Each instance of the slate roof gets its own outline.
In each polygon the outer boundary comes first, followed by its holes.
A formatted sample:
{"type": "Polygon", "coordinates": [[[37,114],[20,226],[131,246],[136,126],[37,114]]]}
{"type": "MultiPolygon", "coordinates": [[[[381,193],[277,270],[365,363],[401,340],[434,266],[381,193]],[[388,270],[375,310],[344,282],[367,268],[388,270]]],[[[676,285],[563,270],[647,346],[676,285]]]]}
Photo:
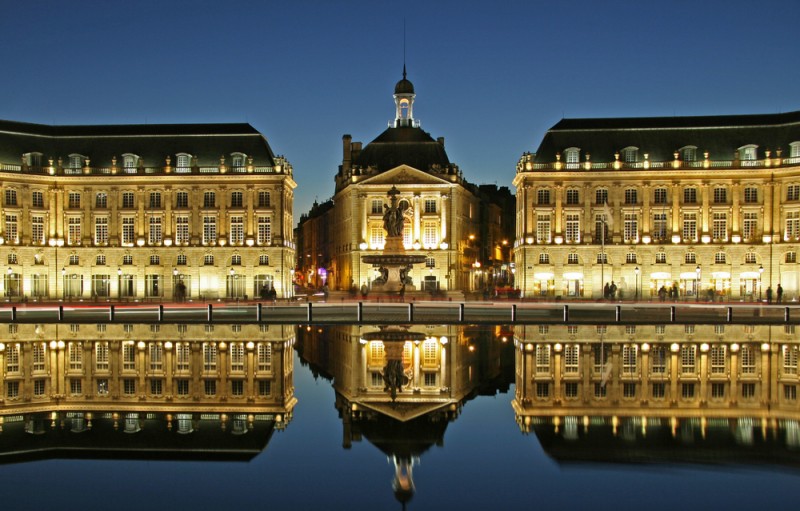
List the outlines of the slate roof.
{"type": "Polygon", "coordinates": [[[687,146],[696,146],[698,160],[707,150],[711,160],[731,160],[736,150],[745,145],[753,144],[758,146],[758,159],[764,158],[766,149],[773,150],[782,149],[784,157],[788,155],[789,143],[800,141],[800,111],[777,114],[715,116],[572,119],[563,119],[548,130],[536,152],[535,162],[549,163],[556,160],[556,155],[571,147],[580,148],[580,160],[584,162],[586,153],[590,153],[592,162],[614,162],[614,153],[630,146],[638,147],[640,156],[647,152],[651,161],[671,161],[675,151],[687,146]]]}
{"type": "Polygon", "coordinates": [[[353,165],[365,168],[373,166],[382,172],[404,164],[420,170],[426,171],[435,165],[446,167],[450,165],[444,146],[432,138],[430,134],[417,127],[390,127],[363,148],[359,155],[354,160],[353,165]]]}
{"type": "Polygon", "coordinates": [[[198,166],[217,166],[222,155],[226,155],[226,163],[230,164],[230,153],[240,152],[253,157],[253,164],[257,166],[274,166],[274,154],[265,137],[249,124],[164,124],[142,125],[65,125],[57,126],[0,120],[0,162],[18,164],[25,153],[38,152],[43,154],[43,164],[50,156],[56,161],[60,156],[66,166],[69,154],[80,154],[89,158],[92,166],[110,166],[112,157],[117,156],[118,165],[122,167],[122,155],[126,153],[136,154],[143,159],[145,166],[163,166],[167,155],[172,157],[172,165],[176,164],[175,153],[187,153],[197,157],[198,166]]]}

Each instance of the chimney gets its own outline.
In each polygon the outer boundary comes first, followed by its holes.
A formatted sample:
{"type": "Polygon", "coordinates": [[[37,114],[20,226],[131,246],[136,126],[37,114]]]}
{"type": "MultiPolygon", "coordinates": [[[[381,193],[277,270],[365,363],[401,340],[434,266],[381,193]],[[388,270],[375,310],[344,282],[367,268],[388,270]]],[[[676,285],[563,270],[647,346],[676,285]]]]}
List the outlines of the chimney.
{"type": "Polygon", "coordinates": [[[354,159],[358,157],[362,149],[362,142],[353,142],[352,145],[352,154],[354,159]]]}
{"type": "Polygon", "coordinates": [[[343,144],[343,152],[342,169],[345,174],[349,173],[351,166],[351,160],[352,156],[351,147],[351,142],[352,138],[350,134],[346,134],[342,136],[343,144]]]}
{"type": "Polygon", "coordinates": [[[438,136],[437,141],[443,148],[445,144],[445,138],[443,137],[439,137],[438,136]]]}

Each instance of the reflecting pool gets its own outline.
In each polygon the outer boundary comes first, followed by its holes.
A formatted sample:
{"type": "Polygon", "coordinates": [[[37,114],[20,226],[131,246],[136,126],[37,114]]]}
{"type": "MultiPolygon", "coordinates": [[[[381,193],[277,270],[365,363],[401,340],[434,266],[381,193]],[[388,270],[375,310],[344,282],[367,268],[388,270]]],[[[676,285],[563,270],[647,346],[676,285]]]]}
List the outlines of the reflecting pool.
{"type": "Polygon", "coordinates": [[[291,325],[73,324],[45,325],[1,325],[0,476],[5,483],[3,506],[12,509],[59,506],[68,509],[162,509],[255,507],[285,509],[472,509],[519,506],[605,509],[746,508],[769,509],[793,503],[800,478],[799,342],[791,325],[595,325],[481,326],[412,325],[295,327],[291,325]]]}

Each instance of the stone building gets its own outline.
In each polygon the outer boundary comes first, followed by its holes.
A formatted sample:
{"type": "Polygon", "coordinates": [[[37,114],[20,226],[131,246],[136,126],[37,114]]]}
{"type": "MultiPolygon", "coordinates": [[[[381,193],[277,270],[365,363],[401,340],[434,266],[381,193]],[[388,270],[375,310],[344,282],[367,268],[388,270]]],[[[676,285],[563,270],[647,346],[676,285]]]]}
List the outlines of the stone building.
{"type": "Polygon", "coordinates": [[[517,285],[526,297],[602,298],[605,285],[613,281],[618,290],[616,298],[635,299],[675,298],[693,300],[764,300],[781,286],[784,300],[797,298],[800,282],[796,262],[800,239],[800,112],[782,114],[699,117],[595,119],[563,119],[549,130],[535,153],[524,153],[517,166],[514,182],[517,192],[515,259],[517,266],[517,285]]]}
{"type": "MultiPolygon", "coordinates": [[[[384,248],[385,234],[383,224],[384,205],[388,204],[387,192],[394,186],[399,190],[398,202],[405,212],[403,243],[407,254],[426,256],[426,263],[413,268],[410,274],[416,290],[446,294],[480,290],[491,283],[483,275],[480,246],[487,241],[480,238],[482,200],[490,200],[494,195],[482,196],[479,189],[465,180],[458,166],[451,162],[445,150],[444,138],[435,139],[421,128],[419,120],[414,117],[415,88],[403,71],[403,79],[396,84],[394,95],[396,114],[386,130],[366,146],[352,140],[351,135],[344,135],[342,163],[336,176],[332,208],[323,214],[331,216],[323,222],[313,215],[307,218],[330,229],[330,253],[325,253],[317,246],[303,247],[302,252],[314,255],[325,268],[308,266],[306,261],[297,261],[303,273],[315,274],[323,270],[327,277],[327,284],[334,290],[353,290],[365,284],[368,288],[378,276],[378,269],[361,261],[363,256],[380,252],[384,248]]],[[[324,236],[305,236],[310,239],[324,236]]]]}
{"type": "Polygon", "coordinates": [[[278,296],[290,296],[294,259],[292,204],[295,185],[291,166],[283,157],[274,155],[265,137],[247,124],[55,126],[0,121],[0,175],[2,179],[0,222],[0,261],[7,264],[2,281],[2,293],[7,300],[137,300],[242,298],[259,294],[263,288],[274,288],[278,296]]]}

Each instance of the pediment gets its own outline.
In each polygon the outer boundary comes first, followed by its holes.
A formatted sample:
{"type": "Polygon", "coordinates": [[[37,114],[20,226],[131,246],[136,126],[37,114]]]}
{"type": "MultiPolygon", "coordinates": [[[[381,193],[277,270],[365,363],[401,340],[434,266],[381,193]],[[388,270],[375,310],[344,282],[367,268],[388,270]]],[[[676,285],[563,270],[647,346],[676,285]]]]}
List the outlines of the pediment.
{"type": "Polygon", "coordinates": [[[360,185],[384,185],[389,186],[399,184],[438,185],[450,185],[451,183],[428,173],[414,168],[407,165],[402,165],[371,177],[361,182],[360,185]]]}
{"type": "Polygon", "coordinates": [[[450,402],[443,402],[439,401],[433,402],[408,402],[404,401],[390,402],[375,402],[365,401],[360,404],[367,408],[399,421],[404,422],[423,416],[449,406],[450,402]]]}

